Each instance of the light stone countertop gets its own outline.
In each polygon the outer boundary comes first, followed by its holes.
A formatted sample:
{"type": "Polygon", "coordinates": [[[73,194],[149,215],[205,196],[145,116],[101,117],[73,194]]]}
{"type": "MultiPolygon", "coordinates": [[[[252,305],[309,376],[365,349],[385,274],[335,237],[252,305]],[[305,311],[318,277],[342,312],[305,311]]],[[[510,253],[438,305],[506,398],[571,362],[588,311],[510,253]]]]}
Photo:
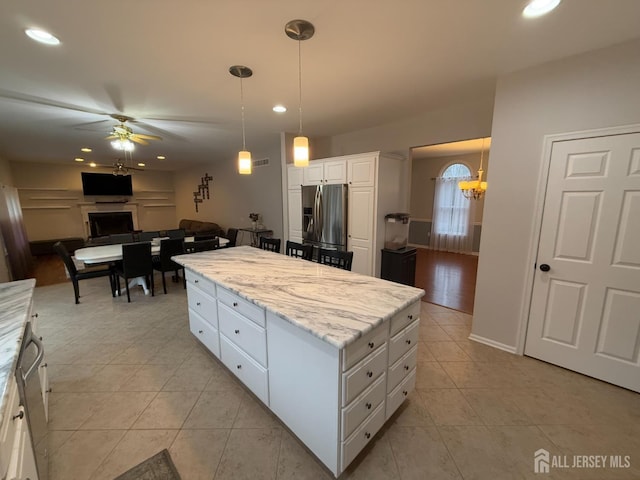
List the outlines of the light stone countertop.
{"type": "Polygon", "coordinates": [[[0,423],[4,416],[8,398],[8,386],[10,377],[14,376],[21,347],[26,323],[30,320],[29,313],[34,288],[36,283],[35,279],[28,279],[19,281],[4,283],[0,283],[0,393],[0,423]]]}
{"type": "Polygon", "coordinates": [[[246,246],[242,246],[173,257],[176,262],[230,290],[242,297],[322,339],[339,349],[351,343],[424,295],[423,290],[376,278],[359,274],[320,264],[246,246]]]}

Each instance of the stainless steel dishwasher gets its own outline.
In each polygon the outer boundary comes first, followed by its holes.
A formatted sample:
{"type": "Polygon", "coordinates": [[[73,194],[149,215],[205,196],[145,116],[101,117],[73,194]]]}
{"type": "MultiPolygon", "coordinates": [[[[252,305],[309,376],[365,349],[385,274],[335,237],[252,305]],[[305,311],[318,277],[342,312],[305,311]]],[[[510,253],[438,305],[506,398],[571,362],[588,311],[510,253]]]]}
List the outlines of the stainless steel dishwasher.
{"type": "Polygon", "coordinates": [[[39,375],[39,367],[44,355],[44,348],[38,337],[32,332],[31,324],[27,323],[24,337],[16,371],[16,375],[20,402],[23,407],[28,425],[38,473],[38,480],[48,480],[47,432],[47,424],[39,375]]]}

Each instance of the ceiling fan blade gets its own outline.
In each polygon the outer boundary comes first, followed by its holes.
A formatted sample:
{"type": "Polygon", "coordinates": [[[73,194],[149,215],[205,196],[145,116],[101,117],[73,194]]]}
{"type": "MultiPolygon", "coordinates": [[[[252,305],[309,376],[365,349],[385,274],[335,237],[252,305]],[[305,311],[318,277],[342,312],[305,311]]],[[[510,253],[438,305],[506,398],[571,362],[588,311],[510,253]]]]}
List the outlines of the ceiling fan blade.
{"type": "Polygon", "coordinates": [[[110,140],[117,139],[121,137],[118,135],[111,135],[106,137],[105,138],[105,139],[110,140]]]}
{"type": "Polygon", "coordinates": [[[106,120],[101,120],[73,125],[72,128],[79,130],[82,130],[95,131],[99,129],[94,127],[104,123],[110,121],[105,119],[106,120]]]}
{"type": "Polygon", "coordinates": [[[149,145],[149,144],[146,140],[139,138],[134,134],[134,135],[129,136],[129,139],[134,142],[143,145],[149,145]]]}
{"type": "Polygon", "coordinates": [[[167,130],[159,128],[149,124],[142,121],[134,120],[131,122],[145,130],[158,134],[162,138],[166,138],[178,140],[186,140],[186,138],[167,130]]]}
{"type": "Polygon", "coordinates": [[[136,137],[140,139],[151,140],[162,140],[162,137],[154,135],[138,134],[133,134],[129,137],[136,137]]]}
{"type": "Polygon", "coordinates": [[[111,83],[104,84],[104,88],[112,104],[117,112],[124,112],[124,104],[121,90],[119,86],[111,83]]]}
{"type": "Polygon", "coordinates": [[[59,102],[54,100],[32,95],[0,89],[0,98],[46,106],[87,113],[99,115],[106,115],[105,112],[87,107],[83,107],[63,102],[59,102]]]}

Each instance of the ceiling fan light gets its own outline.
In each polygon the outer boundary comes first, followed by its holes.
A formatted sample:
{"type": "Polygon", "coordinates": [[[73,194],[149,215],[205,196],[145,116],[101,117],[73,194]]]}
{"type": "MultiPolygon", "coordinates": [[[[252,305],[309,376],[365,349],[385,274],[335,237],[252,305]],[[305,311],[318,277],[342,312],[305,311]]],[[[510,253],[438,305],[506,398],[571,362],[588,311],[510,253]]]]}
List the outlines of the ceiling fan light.
{"type": "Polygon", "coordinates": [[[561,0],[531,0],[523,10],[522,15],[526,18],[533,18],[541,16],[547,13],[556,8],[559,4],[561,0]]]}
{"type": "Polygon", "coordinates": [[[134,143],[128,139],[116,139],[111,142],[111,146],[116,149],[118,150],[129,151],[129,152],[134,150],[134,143]]]}
{"type": "Polygon", "coordinates": [[[248,151],[242,150],[244,151],[239,151],[238,158],[238,173],[244,175],[252,173],[252,164],[251,153],[248,151]]]}
{"type": "Polygon", "coordinates": [[[294,138],[294,165],[297,167],[305,167],[309,165],[309,147],[308,138],[303,136],[299,136],[294,138]]]}

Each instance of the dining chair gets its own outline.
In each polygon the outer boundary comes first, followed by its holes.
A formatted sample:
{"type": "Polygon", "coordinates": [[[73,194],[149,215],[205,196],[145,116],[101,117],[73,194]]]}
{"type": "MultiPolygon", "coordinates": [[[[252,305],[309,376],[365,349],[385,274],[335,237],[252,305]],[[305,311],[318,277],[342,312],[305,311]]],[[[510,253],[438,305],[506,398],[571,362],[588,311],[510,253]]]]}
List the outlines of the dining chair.
{"type": "Polygon", "coordinates": [[[135,241],[133,233],[122,233],[120,234],[110,234],[109,237],[109,243],[112,244],[119,244],[132,243],[135,241]]]}
{"type": "Polygon", "coordinates": [[[313,245],[306,245],[299,243],[291,241],[286,241],[286,255],[293,257],[300,258],[307,260],[312,260],[313,252],[313,245]]]}
{"type": "Polygon", "coordinates": [[[153,273],[154,273],[151,254],[151,242],[137,242],[137,243],[122,244],[122,262],[118,262],[114,269],[116,279],[117,291],[120,291],[120,277],[124,277],[125,281],[127,296],[127,301],[130,302],[129,280],[138,277],[150,277],[152,297],[154,294],[154,282],[153,273]]]}
{"type": "Polygon", "coordinates": [[[81,280],[105,276],[109,276],[109,278],[112,295],[114,294],[114,281],[112,268],[108,265],[103,265],[89,268],[85,270],[78,270],[69,253],[63,243],[58,241],[53,246],[54,251],[60,256],[68,272],[74,288],[75,303],[80,304],[79,299],[80,295],[79,290],[79,281],[81,280]]]}
{"type": "Polygon", "coordinates": [[[259,244],[259,248],[269,251],[280,253],[281,239],[274,238],[260,237],[259,244]]]}
{"type": "Polygon", "coordinates": [[[324,249],[320,248],[318,256],[318,263],[323,264],[350,271],[352,266],[353,256],[353,251],[341,251],[324,249]]]}
{"type": "Polygon", "coordinates": [[[174,229],[168,230],[164,233],[171,239],[177,239],[175,238],[184,239],[186,235],[186,233],[184,229],[183,229],[177,228],[179,229],[174,229]]]}
{"type": "Polygon", "coordinates": [[[194,241],[192,245],[192,253],[214,250],[219,248],[219,238],[214,238],[216,239],[198,240],[194,241]]]}
{"type": "Polygon", "coordinates": [[[161,237],[159,231],[143,231],[138,234],[138,241],[142,242],[147,241],[152,241],[152,239],[161,237]]]}
{"type": "Polygon", "coordinates": [[[226,247],[235,247],[236,245],[237,238],[238,234],[238,229],[232,227],[227,230],[226,238],[230,241],[229,242],[226,247]]]}
{"type": "Polygon", "coordinates": [[[177,238],[175,239],[163,239],[160,243],[160,252],[158,256],[153,257],[153,269],[162,273],[162,282],[164,294],[167,294],[165,275],[165,272],[174,271],[176,280],[177,281],[179,269],[183,271],[183,285],[186,289],[186,284],[184,267],[173,261],[171,257],[175,255],[179,255],[184,253],[184,244],[182,239],[177,238]]]}

